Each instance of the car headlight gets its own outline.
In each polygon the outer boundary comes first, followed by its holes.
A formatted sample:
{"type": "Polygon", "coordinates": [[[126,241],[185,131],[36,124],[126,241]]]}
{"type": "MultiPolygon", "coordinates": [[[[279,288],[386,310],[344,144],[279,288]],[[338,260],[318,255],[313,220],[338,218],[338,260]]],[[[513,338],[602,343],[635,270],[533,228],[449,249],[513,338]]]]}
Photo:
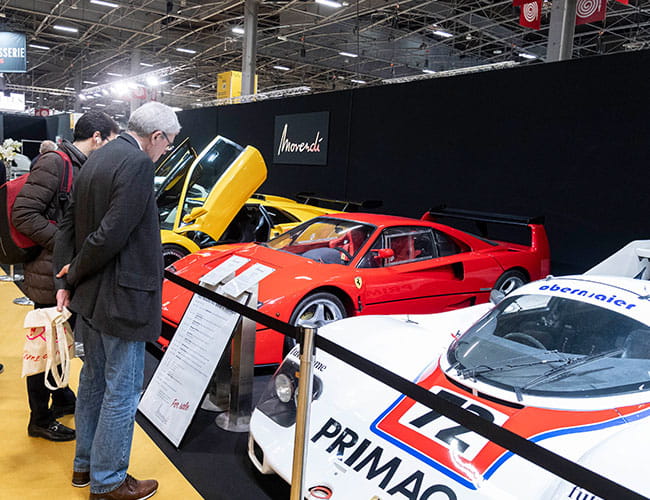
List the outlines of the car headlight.
{"type": "MultiPolygon", "coordinates": [[[[267,387],[261,397],[257,405],[257,409],[266,415],[282,427],[289,427],[295,423],[296,419],[296,413],[297,397],[299,377],[299,365],[291,360],[285,359],[273,376],[267,387]]],[[[314,376],[312,391],[312,400],[316,400],[322,392],[322,382],[319,377],[314,376]]]]}
{"type": "Polygon", "coordinates": [[[294,391],[294,387],[293,382],[285,373],[281,373],[274,377],[275,391],[277,398],[283,403],[288,403],[292,398],[294,391]]]}

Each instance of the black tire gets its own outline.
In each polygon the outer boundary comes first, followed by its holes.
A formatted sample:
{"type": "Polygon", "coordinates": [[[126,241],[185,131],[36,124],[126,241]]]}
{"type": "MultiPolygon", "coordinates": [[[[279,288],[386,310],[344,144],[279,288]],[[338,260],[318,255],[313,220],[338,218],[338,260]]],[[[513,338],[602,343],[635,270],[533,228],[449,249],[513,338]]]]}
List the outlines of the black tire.
{"type": "Polygon", "coordinates": [[[529,282],[529,280],[526,275],[522,272],[517,270],[510,270],[503,273],[498,279],[495,284],[493,288],[497,290],[501,291],[506,295],[515,289],[529,282]]]}
{"type": "MultiPolygon", "coordinates": [[[[300,301],[294,310],[289,321],[291,325],[300,326],[312,326],[319,327],[325,324],[347,317],[347,312],[344,305],[340,299],[331,293],[325,292],[319,292],[307,296],[300,301]]],[[[283,347],[283,357],[287,355],[296,344],[296,342],[293,338],[285,337],[283,347]]]]}
{"type": "Polygon", "coordinates": [[[162,246],[162,250],[164,262],[164,266],[167,267],[176,261],[182,258],[190,253],[187,249],[178,245],[174,244],[165,244],[162,246]]]}

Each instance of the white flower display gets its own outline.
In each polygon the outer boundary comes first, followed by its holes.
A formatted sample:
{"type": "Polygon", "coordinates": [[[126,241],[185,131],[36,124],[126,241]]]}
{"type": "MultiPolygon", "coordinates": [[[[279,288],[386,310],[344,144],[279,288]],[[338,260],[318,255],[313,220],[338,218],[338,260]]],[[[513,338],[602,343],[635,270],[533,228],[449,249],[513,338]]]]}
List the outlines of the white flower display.
{"type": "Polygon", "coordinates": [[[14,140],[10,138],[6,138],[0,147],[0,161],[5,162],[9,162],[13,160],[18,152],[22,149],[22,143],[14,140]]]}

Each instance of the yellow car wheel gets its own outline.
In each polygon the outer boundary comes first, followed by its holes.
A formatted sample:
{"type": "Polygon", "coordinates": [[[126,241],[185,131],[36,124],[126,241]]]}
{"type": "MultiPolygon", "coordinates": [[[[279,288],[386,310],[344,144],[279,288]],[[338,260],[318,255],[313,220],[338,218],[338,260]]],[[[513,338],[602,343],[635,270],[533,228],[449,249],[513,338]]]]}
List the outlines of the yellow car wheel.
{"type": "Polygon", "coordinates": [[[163,244],[162,249],[163,256],[164,262],[164,266],[167,267],[176,261],[187,255],[189,255],[190,251],[183,247],[175,244],[163,244]]]}

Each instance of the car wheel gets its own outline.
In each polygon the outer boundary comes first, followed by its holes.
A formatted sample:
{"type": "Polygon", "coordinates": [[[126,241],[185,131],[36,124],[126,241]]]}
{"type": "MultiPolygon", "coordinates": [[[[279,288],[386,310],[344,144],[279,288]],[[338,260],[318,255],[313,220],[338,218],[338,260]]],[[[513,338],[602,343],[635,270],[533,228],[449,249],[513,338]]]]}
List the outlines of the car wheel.
{"type": "MultiPolygon", "coordinates": [[[[319,292],[306,297],[299,302],[291,316],[290,323],[296,326],[306,326],[319,327],[331,322],[347,317],[346,309],[340,299],[334,295],[326,292],[319,292]]],[[[285,336],[283,348],[283,358],[296,344],[295,339],[285,336]]]]}
{"type": "Polygon", "coordinates": [[[516,270],[509,270],[502,274],[498,279],[495,284],[493,288],[502,292],[507,295],[507,294],[525,284],[529,281],[525,274],[523,272],[516,270]]]}
{"type": "Polygon", "coordinates": [[[162,248],[163,257],[164,261],[164,266],[167,267],[174,262],[182,258],[190,253],[187,249],[178,245],[174,244],[164,244],[162,248]]]}

